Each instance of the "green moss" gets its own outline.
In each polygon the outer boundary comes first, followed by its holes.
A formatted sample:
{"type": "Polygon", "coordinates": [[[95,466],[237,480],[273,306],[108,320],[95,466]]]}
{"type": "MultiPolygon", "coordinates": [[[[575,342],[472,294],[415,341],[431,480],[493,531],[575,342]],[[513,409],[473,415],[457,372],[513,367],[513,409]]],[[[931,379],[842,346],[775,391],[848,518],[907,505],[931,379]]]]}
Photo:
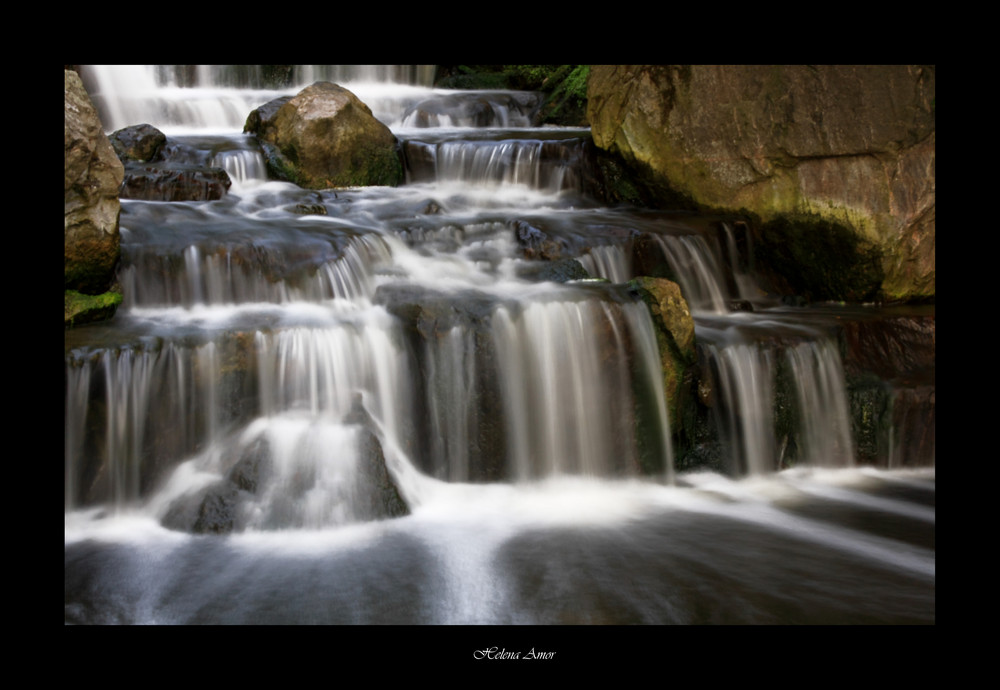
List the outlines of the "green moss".
{"type": "Polygon", "coordinates": [[[384,148],[379,148],[369,152],[365,158],[366,162],[362,169],[360,166],[353,176],[358,186],[376,185],[397,186],[404,181],[404,172],[401,159],[397,152],[390,151],[384,148]]]}
{"type": "Polygon", "coordinates": [[[286,156],[271,143],[262,141],[261,145],[270,178],[290,182],[304,188],[316,189],[337,187],[382,186],[398,186],[406,179],[402,163],[398,150],[390,150],[383,147],[373,147],[354,157],[353,163],[350,168],[335,177],[319,180],[308,177],[301,172],[292,157],[286,156]]]}
{"type": "Polygon", "coordinates": [[[120,292],[107,292],[97,295],[88,295],[72,290],[65,290],[65,327],[70,328],[74,326],[108,319],[112,317],[121,303],[123,298],[120,292]]]}
{"type": "Polygon", "coordinates": [[[264,140],[260,140],[260,145],[265,159],[265,163],[269,178],[289,182],[301,186],[305,186],[304,181],[295,164],[288,158],[274,145],[264,140]]]}

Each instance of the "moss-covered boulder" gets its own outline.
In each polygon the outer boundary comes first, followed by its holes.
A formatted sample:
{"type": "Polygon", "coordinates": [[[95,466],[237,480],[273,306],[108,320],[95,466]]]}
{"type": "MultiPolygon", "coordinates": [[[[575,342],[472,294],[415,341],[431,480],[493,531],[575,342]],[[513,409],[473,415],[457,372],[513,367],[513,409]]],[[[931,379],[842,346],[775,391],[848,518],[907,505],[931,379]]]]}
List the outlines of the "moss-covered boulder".
{"type": "MultiPolygon", "coordinates": [[[[729,212],[745,210],[760,220],[761,242],[777,245],[793,234],[795,243],[808,244],[831,229],[854,235],[849,243],[836,238],[837,247],[857,249],[853,256],[838,255],[838,266],[867,272],[874,256],[879,299],[929,298],[935,291],[935,66],[835,66],[609,65],[592,67],[588,85],[588,116],[597,148],[620,157],[638,179],[673,204],[687,198],[700,208],[729,212]]],[[[823,267],[827,254],[821,243],[815,251],[798,251],[794,271],[803,274],[823,267]]],[[[840,285],[830,284],[814,296],[819,299],[851,299],[867,290],[852,287],[847,294],[838,293],[840,285]]]]}
{"type": "Polygon", "coordinates": [[[629,291],[638,296],[647,305],[652,319],[660,353],[664,385],[671,428],[677,432],[684,433],[684,429],[689,426],[689,414],[685,407],[694,404],[695,398],[692,393],[692,369],[696,361],[694,321],[687,303],[682,294],[678,284],[665,278],[637,277],[627,284],[629,291]]]}
{"type": "Polygon", "coordinates": [[[96,110],[77,73],[65,70],[65,114],[64,131],[65,153],[65,225],[64,232],[65,262],[65,289],[91,295],[101,295],[113,285],[120,253],[119,218],[120,210],[119,191],[123,178],[123,166],[104,132],[96,110]]]}
{"type": "Polygon", "coordinates": [[[264,152],[270,175],[306,188],[317,189],[336,187],[379,185],[396,186],[405,180],[398,142],[387,126],[376,119],[369,108],[350,91],[331,82],[317,82],[292,97],[262,106],[248,117],[244,130],[257,136],[264,152]]]}
{"type": "Polygon", "coordinates": [[[97,295],[89,295],[71,290],[65,290],[65,327],[69,328],[83,324],[106,320],[112,317],[121,303],[123,298],[122,294],[114,290],[97,295]]]}

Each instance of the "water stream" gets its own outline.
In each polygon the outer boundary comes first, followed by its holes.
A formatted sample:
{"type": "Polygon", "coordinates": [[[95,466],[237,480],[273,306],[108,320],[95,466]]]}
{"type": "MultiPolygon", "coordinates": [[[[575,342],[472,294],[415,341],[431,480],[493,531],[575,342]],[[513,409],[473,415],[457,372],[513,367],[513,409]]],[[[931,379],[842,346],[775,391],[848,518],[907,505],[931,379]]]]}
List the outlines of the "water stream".
{"type": "Polygon", "coordinates": [[[165,132],[176,155],[225,168],[234,184],[218,202],[122,201],[123,306],[111,322],[66,331],[65,620],[85,624],[685,624],[934,623],[934,453],[902,468],[859,463],[834,325],[846,312],[786,307],[767,298],[737,254],[733,227],[713,235],[674,214],[601,206],[583,188],[588,130],[531,126],[537,96],[519,92],[456,92],[431,88],[432,68],[380,66],[358,69],[298,65],[294,89],[264,89],[254,69],[84,66],[81,73],[108,131],[147,121],[165,132]],[[335,80],[355,92],[402,141],[408,166],[405,186],[315,191],[268,179],[254,140],[240,131],[251,109],[321,78],[335,80]],[[664,398],[656,338],[647,310],[623,285],[636,272],[630,248],[639,233],[651,236],[692,308],[702,368],[715,394],[709,423],[722,456],[721,467],[682,469],[664,398]],[[551,280],[546,252],[575,259],[595,280],[551,280]]]}

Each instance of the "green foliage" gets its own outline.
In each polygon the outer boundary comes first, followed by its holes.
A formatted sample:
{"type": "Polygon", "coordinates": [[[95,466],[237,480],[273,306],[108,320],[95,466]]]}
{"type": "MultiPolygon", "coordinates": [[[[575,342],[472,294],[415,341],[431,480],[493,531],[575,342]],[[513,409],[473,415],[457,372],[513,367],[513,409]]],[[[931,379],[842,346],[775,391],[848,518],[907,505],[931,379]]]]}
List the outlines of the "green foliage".
{"type": "Polygon", "coordinates": [[[500,89],[515,88],[509,84],[507,74],[503,71],[502,66],[492,65],[438,65],[439,76],[435,85],[440,88],[461,89],[500,89]]]}
{"type": "Polygon", "coordinates": [[[589,70],[589,65],[504,65],[504,71],[513,88],[541,91],[550,94],[551,98],[561,100],[572,98],[586,100],[587,81],[589,70]]]}
{"type": "Polygon", "coordinates": [[[547,123],[577,125],[585,125],[586,115],[587,83],[589,72],[589,65],[505,65],[504,70],[512,87],[518,89],[540,91],[547,95],[547,100],[542,113],[542,121],[547,123]]]}
{"type": "Polygon", "coordinates": [[[562,68],[568,66],[552,65],[504,65],[503,68],[514,88],[543,91],[551,90],[551,80],[553,76],[559,73],[562,68]]]}
{"type": "Polygon", "coordinates": [[[574,125],[584,125],[586,117],[587,80],[589,75],[589,65],[439,65],[440,76],[436,85],[441,88],[472,89],[510,89],[543,92],[547,97],[541,120],[546,123],[574,125]]]}

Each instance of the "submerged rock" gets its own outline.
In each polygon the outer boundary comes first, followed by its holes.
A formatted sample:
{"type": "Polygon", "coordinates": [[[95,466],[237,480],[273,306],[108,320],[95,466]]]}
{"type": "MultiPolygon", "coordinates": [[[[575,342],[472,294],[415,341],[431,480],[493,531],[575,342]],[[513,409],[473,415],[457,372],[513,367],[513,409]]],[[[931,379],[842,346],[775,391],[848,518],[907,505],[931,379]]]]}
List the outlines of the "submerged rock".
{"type": "Polygon", "coordinates": [[[289,458],[280,456],[281,451],[262,436],[237,449],[231,466],[222,478],[174,500],[161,521],[168,529],[207,534],[224,534],[252,529],[282,529],[325,526],[336,523],[373,521],[406,515],[409,510],[387,468],[384,452],[366,413],[355,411],[344,421],[359,427],[356,448],[327,448],[329,454],[296,458],[288,465],[289,458]],[[331,484],[330,471],[337,475],[331,484]],[[341,458],[350,458],[351,462],[341,463],[341,458]],[[315,525],[314,520],[325,520],[315,525]]]}

